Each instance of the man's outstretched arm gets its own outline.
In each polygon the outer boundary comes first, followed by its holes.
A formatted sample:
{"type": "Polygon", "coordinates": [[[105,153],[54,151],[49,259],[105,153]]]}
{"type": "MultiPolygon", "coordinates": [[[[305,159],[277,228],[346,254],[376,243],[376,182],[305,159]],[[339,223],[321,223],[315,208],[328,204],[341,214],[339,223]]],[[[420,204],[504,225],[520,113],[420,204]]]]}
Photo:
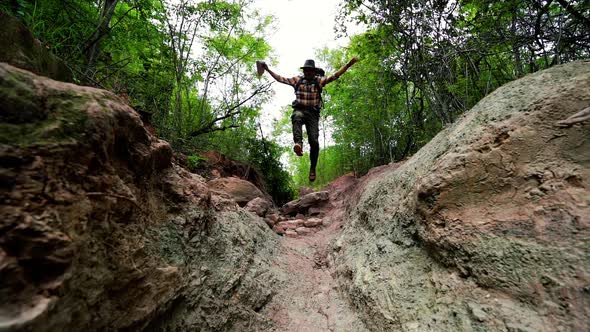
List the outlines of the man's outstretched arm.
{"type": "Polygon", "coordinates": [[[337,79],[342,75],[353,65],[360,60],[359,59],[358,57],[353,57],[349,62],[342,67],[335,73],[327,78],[325,83],[324,84],[324,85],[329,83],[337,79]]]}
{"type": "Polygon", "coordinates": [[[292,85],[293,83],[287,78],[281,76],[272,71],[264,61],[263,66],[264,70],[268,72],[275,80],[281,83],[292,85]]]}
{"type": "Polygon", "coordinates": [[[338,70],[334,75],[335,76],[338,78],[343,74],[353,65],[360,60],[359,59],[358,57],[353,57],[350,61],[338,70]]]}

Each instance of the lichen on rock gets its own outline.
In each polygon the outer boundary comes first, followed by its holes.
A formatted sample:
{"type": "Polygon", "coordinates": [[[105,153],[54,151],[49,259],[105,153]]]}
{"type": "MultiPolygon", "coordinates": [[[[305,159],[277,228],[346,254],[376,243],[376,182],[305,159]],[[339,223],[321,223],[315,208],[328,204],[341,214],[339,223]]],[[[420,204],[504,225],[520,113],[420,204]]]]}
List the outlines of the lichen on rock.
{"type": "Polygon", "coordinates": [[[557,121],[590,105],[590,61],[578,61],[541,71],[510,83],[496,90],[437,136],[409,160],[382,170],[380,176],[363,179],[348,204],[348,222],[341,237],[333,244],[339,282],[353,303],[364,314],[365,320],[374,330],[425,331],[473,330],[500,331],[581,330],[590,318],[587,310],[590,300],[587,290],[590,277],[590,219],[590,146],[588,123],[566,129],[555,126],[557,121]]]}
{"type": "Polygon", "coordinates": [[[54,81],[2,63],[0,67],[0,187],[0,299],[0,328],[14,331],[121,330],[158,330],[167,329],[212,331],[245,330],[248,323],[261,330],[272,330],[271,322],[256,313],[273,295],[271,259],[278,245],[276,237],[260,217],[239,209],[216,210],[205,180],[173,163],[170,145],[154,136],[145,127],[138,113],[107,91],[54,81]]]}
{"type": "Polygon", "coordinates": [[[268,212],[266,195],[252,183],[239,179],[209,181],[175,163],[170,145],[147,130],[139,115],[110,92],[50,80],[0,63],[0,299],[0,329],[15,331],[124,330],[274,331],[279,326],[298,326],[290,317],[301,319],[306,327],[319,326],[381,331],[578,331],[589,321],[590,155],[588,122],[564,128],[554,124],[590,105],[590,61],[578,61],[526,76],[495,91],[405,162],[375,168],[360,180],[349,174],[323,189],[284,206],[283,213],[297,215],[293,218],[268,212]],[[270,227],[293,242],[283,248],[270,227]],[[325,255],[328,242],[342,227],[342,234],[331,243],[331,258],[325,255]],[[344,293],[356,311],[351,312],[339,295],[344,293]],[[333,290],[332,275],[338,280],[340,293],[333,290]],[[239,205],[266,216],[266,221],[239,205]],[[325,213],[321,219],[304,216],[325,213]],[[310,280],[293,280],[297,275],[310,280]]]}

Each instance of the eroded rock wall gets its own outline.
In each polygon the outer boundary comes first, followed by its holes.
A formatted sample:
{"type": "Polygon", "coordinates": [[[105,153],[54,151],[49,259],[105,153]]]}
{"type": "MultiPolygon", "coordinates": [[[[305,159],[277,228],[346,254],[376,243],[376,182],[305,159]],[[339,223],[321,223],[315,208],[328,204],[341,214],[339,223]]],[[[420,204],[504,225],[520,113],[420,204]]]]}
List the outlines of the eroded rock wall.
{"type": "Polygon", "coordinates": [[[173,163],[170,145],[147,132],[138,114],[109,92],[58,82],[0,63],[0,299],[0,329],[12,331],[175,330],[224,331],[255,329],[272,330],[269,321],[256,312],[272,297],[274,275],[270,265],[277,247],[276,237],[261,219],[238,207],[235,202],[211,192],[202,178],[173,163]]]}
{"type": "Polygon", "coordinates": [[[59,59],[54,55],[37,39],[33,35],[18,19],[0,10],[0,44],[0,62],[6,62],[19,68],[28,70],[40,75],[47,76],[57,80],[68,82],[73,82],[73,75],[71,70],[59,59]]]}
{"type": "Polygon", "coordinates": [[[458,121],[443,131],[405,163],[381,168],[378,176],[369,176],[362,180],[348,206],[347,215],[348,222],[341,237],[333,244],[338,280],[351,301],[364,316],[367,324],[376,331],[581,331],[587,329],[590,313],[590,125],[585,123],[563,129],[554,124],[590,105],[590,61],[580,61],[556,67],[530,75],[501,87],[484,99],[458,121]]]}

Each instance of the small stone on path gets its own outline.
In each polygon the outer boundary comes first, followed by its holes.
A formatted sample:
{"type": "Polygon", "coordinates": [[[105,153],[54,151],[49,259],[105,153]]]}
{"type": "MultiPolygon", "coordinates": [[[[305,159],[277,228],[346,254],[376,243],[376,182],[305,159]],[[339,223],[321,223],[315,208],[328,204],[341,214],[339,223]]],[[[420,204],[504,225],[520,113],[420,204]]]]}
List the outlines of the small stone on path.
{"type": "Polygon", "coordinates": [[[299,227],[294,230],[300,235],[308,234],[312,232],[313,231],[309,228],[305,227],[299,227]]]}
{"type": "Polygon", "coordinates": [[[298,238],[298,233],[296,231],[292,230],[288,229],[290,230],[286,230],[284,234],[288,237],[293,238],[298,238]]]}
{"type": "Polygon", "coordinates": [[[284,226],[285,225],[278,224],[274,225],[272,229],[275,233],[280,234],[284,234],[286,230],[284,226]]]}
{"type": "Polygon", "coordinates": [[[316,227],[322,225],[323,222],[322,219],[316,218],[311,218],[305,221],[304,222],[305,227],[316,227]]]}

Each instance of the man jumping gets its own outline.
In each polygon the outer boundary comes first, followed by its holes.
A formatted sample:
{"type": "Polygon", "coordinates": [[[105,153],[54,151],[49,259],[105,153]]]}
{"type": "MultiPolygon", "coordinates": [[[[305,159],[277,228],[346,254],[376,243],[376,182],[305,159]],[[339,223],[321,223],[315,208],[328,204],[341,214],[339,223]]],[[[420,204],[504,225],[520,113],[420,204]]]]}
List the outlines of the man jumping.
{"type": "Polygon", "coordinates": [[[354,57],[345,65],[332,75],[327,77],[318,74],[324,70],[316,67],[314,60],[306,60],[302,68],[303,76],[299,75],[291,78],[286,78],[279,75],[270,70],[267,64],[263,62],[257,63],[265,70],[277,81],[294,87],[296,99],[292,104],[293,108],[293,113],[291,117],[293,130],[294,152],[299,156],[303,155],[303,142],[302,126],[305,125],[308,137],[308,142],[310,146],[310,164],[309,181],[312,182],[316,180],[316,167],[319,154],[319,117],[322,106],[321,92],[325,85],[336,80],[343,74],[355,63],[360,59],[358,57],[354,57]]]}

